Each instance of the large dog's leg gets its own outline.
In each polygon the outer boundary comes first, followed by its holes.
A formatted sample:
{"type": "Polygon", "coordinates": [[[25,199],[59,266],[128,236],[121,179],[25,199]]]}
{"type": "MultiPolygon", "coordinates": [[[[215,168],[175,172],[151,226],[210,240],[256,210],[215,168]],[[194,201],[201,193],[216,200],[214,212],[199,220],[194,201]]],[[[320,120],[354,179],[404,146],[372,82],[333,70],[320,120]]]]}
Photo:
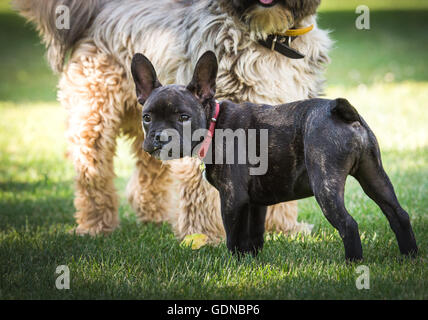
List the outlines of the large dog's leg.
{"type": "Polygon", "coordinates": [[[76,232],[80,234],[89,234],[108,233],[114,230],[118,224],[118,200],[114,185],[113,159],[116,145],[116,137],[119,131],[123,110],[123,104],[126,98],[123,94],[120,85],[127,79],[122,69],[107,56],[99,53],[91,43],[84,43],[76,50],[64,73],[60,82],[59,99],[68,112],[67,130],[66,134],[70,144],[69,154],[72,158],[77,173],[75,198],[76,218],[78,225],[76,232]]]}
{"type": "Polygon", "coordinates": [[[176,191],[180,198],[179,205],[174,208],[174,216],[171,220],[173,225],[174,231],[178,238],[182,238],[190,234],[199,233],[206,234],[211,242],[215,243],[224,238],[225,234],[220,211],[220,200],[218,191],[205,180],[202,175],[199,167],[200,161],[194,158],[186,158],[179,160],[175,160],[171,162],[171,170],[173,170],[174,180],[181,182],[176,191]]]}
{"type": "Polygon", "coordinates": [[[272,232],[281,232],[285,233],[290,234],[301,232],[306,233],[310,233],[312,229],[313,225],[302,222],[297,222],[298,212],[298,205],[297,201],[291,201],[289,202],[281,203],[273,206],[269,206],[267,211],[266,220],[266,230],[272,232]]]}
{"type": "Polygon", "coordinates": [[[129,201],[141,222],[152,222],[159,223],[171,220],[170,215],[177,211],[179,205],[178,192],[175,186],[177,182],[172,178],[169,163],[163,163],[146,153],[142,147],[144,135],[141,129],[141,115],[132,118],[139,120],[132,125],[134,139],[132,150],[135,155],[137,160],[134,172],[128,184],[126,192],[129,201]],[[138,128],[141,130],[134,131],[138,128]]]}

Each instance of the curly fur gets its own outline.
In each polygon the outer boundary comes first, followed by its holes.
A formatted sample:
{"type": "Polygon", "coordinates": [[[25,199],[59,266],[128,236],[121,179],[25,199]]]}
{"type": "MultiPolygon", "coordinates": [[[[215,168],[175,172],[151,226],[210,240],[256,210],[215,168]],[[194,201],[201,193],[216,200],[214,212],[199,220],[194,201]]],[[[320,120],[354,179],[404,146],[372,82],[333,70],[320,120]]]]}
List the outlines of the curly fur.
{"type": "MultiPolygon", "coordinates": [[[[48,58],[53,68],[62,72],[59,88],[59,99],[68,112],[67,137],[70,143],[70,150],[77,174],[75,202],[78,233],[110,233],[118,224],[118,200],[114,184],[113,160],[117,136],[122,133],[133,139],[132,149],[136,159],[136,169],[127,188],[128,199],[142,221],[171,221],[178,238],[193,233],[206,233],[212,242],[224,236],[217,191],[201,178],[197,159],[183,159],[164,164],[148,156],[141,147],[144,136],[141,127],[141,112],[136,100],[129,66],[134,53],[142,52],[152,61],[163,84],[175,83],[186,84],[190,81],[194,65],[201,54],[207,50],[215,51],[219,60],[217,91],[218,99],[276,104],[318,96],[322,89],[322,70],[329,59],[327,54],[331,43],[326,32],[316,27],[316,18],[313,14],[303,17],[291,13],[290,8],[278,7],[278,17],[289,16],[287,23],[271,22],[260,10],[248,11],[240,18],[227,0],[152,0],[97,0],[85,1],[63,0],[15,0],[15,6],[30,20],[36,23],[48,48],[48,58]],[[288,59],[259,45],[256,40],[268,32],[280,31],[292,25],[293,18],[296,27],[315,24],[314,30],[296,39],[292,45],[307,56],[301,60],[288,59]],[[55,4],[70,4],[72,31],[62,34],[51,26],[55,4]],[[69,61],[63,66],[67,52],[71,52],[69,61]]],[[[266,224],[268,230],[288,232],[309,230],[309,225],[297,223],[297,202],[269,207],[266,224]]]]}

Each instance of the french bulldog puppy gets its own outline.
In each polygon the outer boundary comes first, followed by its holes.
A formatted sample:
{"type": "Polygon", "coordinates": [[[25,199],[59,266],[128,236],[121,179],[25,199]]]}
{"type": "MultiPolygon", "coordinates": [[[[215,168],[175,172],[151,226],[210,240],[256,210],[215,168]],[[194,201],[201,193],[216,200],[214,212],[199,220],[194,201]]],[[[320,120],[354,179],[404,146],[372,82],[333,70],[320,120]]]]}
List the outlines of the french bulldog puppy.
{"type": "Polygon", "coordinates": [[[182,157],[188,155],[184,150],[191,150],[193,154],[198,152],[205,162],[206,178],[219,192],[221,200],[221,212],[226,234],[227,248],[234,253],[251,253],[255,255],[263,247],[266,207],[277,203],[314,196],[326,218],[339,233],[344,243],[345,257],[348,261],[362,260],[363,256],[358,226],[346,209],[344,203],[344,189],[347,176],[351,175],[357,179],[367,195],[377,203],[387,218],[395,234],[402,254],[415,256],[418,250],[408,213],[400,206],[391,183],[383,168],[376,137],[354,107],[345,99],[313,99],[275,106],[248,103],[236,104],[231,101],[216,102],[215,97],[217,70],[217,59],[213,52],[208,51],[201,57],[196,65],[192,81],[187,85],[161,85],[149,60],[139,53],[134,56],[131,67],[139,103],[143,105],[143,125],[146,136],[143,146],[145,151],[163,160],[169,157],[182,157]],[[260,151],[259,162],[267,162],[263,174],[256,173],[254,159],[250,159],[250,149],[260,151]],[[205,138],[187,139],[183,132],[190,130],[192,134],[201,129],[207,131],[205,138]],[[244,140],[235,135],[224,143],[224,131],[244,133],[244,140]],[[179,139],[174,139],[168,134],[171,130],[178,133],[179,139]],[[173,144],[179,147],[177,152],[171,152],[173,144]],[[168,153],[162,153],[164,149],[169,149],[168,153]],[[209,153],[210,161],[205,158],[209,153]]]}

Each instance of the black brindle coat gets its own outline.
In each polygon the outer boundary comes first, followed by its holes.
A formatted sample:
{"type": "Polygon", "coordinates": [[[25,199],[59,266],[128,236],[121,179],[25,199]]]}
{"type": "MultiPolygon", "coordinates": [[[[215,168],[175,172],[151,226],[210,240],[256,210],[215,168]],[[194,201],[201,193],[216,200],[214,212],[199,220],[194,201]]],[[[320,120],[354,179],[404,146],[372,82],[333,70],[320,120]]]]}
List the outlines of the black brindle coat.
{"type": "MultiPolygon", "coordinates": [[[[415,255],[418,249],[407,212],[400,206],[391,183],[382,166],[379,148],[375,136],[366,123],[346,99],[311,99],[277,106],[257,105],[246,103],[238,105],[230,101],[221,101],[221,109],[215,129],[268,129],[268,164],[267,173],[263,175],[249,175],[250,164],[206,164],[206,178],[220,192],[222,216],[226,233],[228,249],[235,253],[257,253],[263,246],[264,224],[267,206],[282,202],[314,196],[327,219],[339,232],[344,244],[346,260],[362,260],[362,248],[357,224],[347,211],[344,204],[344,189],[347,176],[352,175],[358,180],[366,194],[378,204],[387,218],[396,236],[401,253],[407,255],[415,255]]],[[[159,138],[163,130],[172,128],[181,133],[183,123],[191,121],[192,130],[207,128],[214,111],[214,100],[217,63],[215,55],[209,51],[199,59],[192,82],[186,87],[177,85],[162,86],[157,79],[155,71],[150,62],[141,53],[134,56],[132,67],[139,102],[143,105],[143,124],[146,134],[144,149],[154,155],[159,157],[159,149],[166,143],[159,138]]],[[[235,143],[235,158],[239,150],[235,143]]],[[[213,151],[216,146],[213,138],[213,151]]],[[[196,146],[198,142],[193,142],[192,147],[196,146]]]]}

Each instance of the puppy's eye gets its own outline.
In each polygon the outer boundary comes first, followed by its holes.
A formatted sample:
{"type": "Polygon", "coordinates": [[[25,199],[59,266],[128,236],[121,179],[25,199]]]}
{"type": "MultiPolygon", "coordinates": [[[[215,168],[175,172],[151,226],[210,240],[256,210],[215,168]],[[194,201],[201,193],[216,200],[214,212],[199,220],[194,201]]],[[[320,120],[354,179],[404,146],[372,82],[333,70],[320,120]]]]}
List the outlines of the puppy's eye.
{"type": "Polygon", "coordinates": [[[179,116],[179,120],[180,122],[184,122],[190,120],[190,116],[186,115],[187,114],[183,114],[179,116]]]}
{"type": "Polygon", "coordinates": [[[147,114],[146,114],[144,115],[143,116],[143,122],[147,123],[151,122],[151,116],[147,114]]]}

